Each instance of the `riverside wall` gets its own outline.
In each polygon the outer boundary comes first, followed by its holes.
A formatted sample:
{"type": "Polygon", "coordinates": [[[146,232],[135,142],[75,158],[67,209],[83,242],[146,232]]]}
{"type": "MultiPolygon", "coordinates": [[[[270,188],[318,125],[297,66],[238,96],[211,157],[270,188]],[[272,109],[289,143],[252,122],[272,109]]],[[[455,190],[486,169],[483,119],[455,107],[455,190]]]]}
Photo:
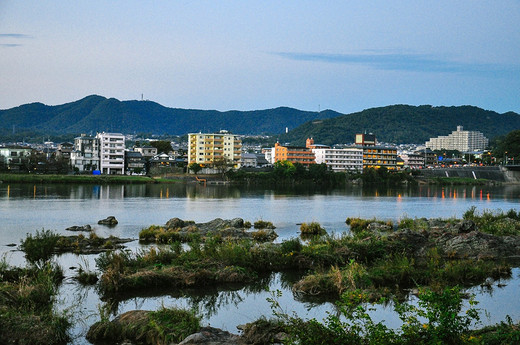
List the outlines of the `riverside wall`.
{"type": "Polygon", "coordinates": [[[445,168],[425,169],[421,170],[421,176],[428,178],[442,177],[455,178],[485,179],[499,182],[512,183],[520,183],[520,171],[513,170],[500,166],[493,166],[487,167],[465,167],[445,168]]]}

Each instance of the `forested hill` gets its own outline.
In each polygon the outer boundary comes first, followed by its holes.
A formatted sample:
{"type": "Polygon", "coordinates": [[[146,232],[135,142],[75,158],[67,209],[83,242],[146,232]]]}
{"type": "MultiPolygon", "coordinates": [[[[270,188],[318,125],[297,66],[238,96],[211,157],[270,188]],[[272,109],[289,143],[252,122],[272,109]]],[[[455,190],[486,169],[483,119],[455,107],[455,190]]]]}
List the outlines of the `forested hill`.
{"type": "Polygon", "coordinates": [[[374,133],[380,142],[404,143],[423,143],[432,137],[449,134],[456,129],[457,125],[462,125],[465,130],[474,130],[482,132],[487,138],[492,139],[498,136],[504,135],[513,130],[520,129],[520,114],[509,112],[502,114],[472,106],[435,107],[427,105],[420,106],[398,105],[389,106],[369,109],[359,112],[319,121],[310,121],[279,137],[280,142],[289,142],[295,145],[303,145],[307,137],[313,137],[316,143],[331,145],[354,142],[356,133],[374,133]]]}
{"type": "Polygon", "coordinates": [[[18,107],[0,111],[0,134],[12,133],[13,129],[17,131],[25,131],[46,132],[50,134],[83,133],[106,131],[126,133],[144,133],[181,135],[191,132],[212,132],[225,129],[237,134],[277,134],[285,132],[286,127],[292,128],[311,120],[327,118],[342,115],[333,111],[311,112],[285,107],[264,110],[248,111],[231,111],[221,112],[213,110],[198,110],[171,108],[166,107],[151,101],[121,101],[112,98],[108,99],[102,96],[92,95],[78,101],[56,106],[49,106],[39,103],[26,104],[18,107]]]}

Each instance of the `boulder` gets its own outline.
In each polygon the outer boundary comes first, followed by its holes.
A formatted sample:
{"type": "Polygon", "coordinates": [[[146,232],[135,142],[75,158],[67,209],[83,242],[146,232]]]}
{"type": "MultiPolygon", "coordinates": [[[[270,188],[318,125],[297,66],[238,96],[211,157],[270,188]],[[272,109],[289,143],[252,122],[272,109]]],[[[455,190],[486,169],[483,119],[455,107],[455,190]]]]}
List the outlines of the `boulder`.
{"type": "Polygon", "coordinates": [[[166,222],[166,228],[169,229],[173,229],[182,228],[185,226],[185,222],[184,221],[180,219],[175,217],[176,218],[172,218],[166,222]]]}
{"type": "Polygon", "coordinates": [[[223,330],[211,327],[203,327],[199,332],[191,335],[182,341],[179,345],[193,345],[197,344],[212,345],[240,345],[245,344],[238,335],[233,334],[223,330]]]}
{"type": "Polygon", "coordinates": [[[388,240],[395,242],[402,243],[413,252],[417,253],[422,249],[427,246],[428,242],[428,237],[424,233],[420,232],[413,231],[409,229],[401,229],[388,235],[388,240]]]}
{"type": "Polygon", "coordinates": [[[476,227],[475,223],[471,220],[464,220],[454,225],[453,226],[453,231],[460,234],[470,233],[471,232],[477,230],[476,227]]]}
{"type": "Polygon", "coordinates": [[[91,226],[87,224],[88,225],[80,226],[72,226],[65,229],[65,230],[72,231],[92,231],[92,230],[91,226]]]}
{"type": "Polygon", "coordinates": [[[114,226],[119,223],[118,222],[116,218],[114,216],[110,216],[106,218],[98,221],[98,224],[112,226],[114,226]]]}

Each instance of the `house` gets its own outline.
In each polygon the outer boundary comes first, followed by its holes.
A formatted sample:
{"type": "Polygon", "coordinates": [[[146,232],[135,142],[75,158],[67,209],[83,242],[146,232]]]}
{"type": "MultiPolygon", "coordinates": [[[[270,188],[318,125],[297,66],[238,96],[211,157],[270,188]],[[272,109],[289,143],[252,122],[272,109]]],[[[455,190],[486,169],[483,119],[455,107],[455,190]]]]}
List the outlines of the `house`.
{"type": "Polygon", "coordinates": [[[141,153],[140,152],[130,151],[125,151],[125,158],[124,162],[125,168],[125,174],[131,175],[136,174],[140,174],[145,172],[145,161],[141,153]]]}
{"type": "Polygon", "coordinates": [[[74,144],[69,142],[66,142],[58,144],[56,151],[56,158],[62,158],[66,160],[69,160],[71,156],[71,153],[74,149],[74,144]]]}
{"type": "Polygon", "coordinates": [[[33,151],[33,149],[29,147],[17,146],[8,146],[6,147],[0,147],[0,162],[4,169],[12,171],[16,171],[23,170],[25,165],[28,161],[33,151]]]}
{"type": "Polygon", "coordinates": [[[133,149],[135,152],[139,152],[145,160],[149,160],[158,154],[157,149],[157,148],[150,146],[144,146],[142,147],[136,147],[133,149]]]}

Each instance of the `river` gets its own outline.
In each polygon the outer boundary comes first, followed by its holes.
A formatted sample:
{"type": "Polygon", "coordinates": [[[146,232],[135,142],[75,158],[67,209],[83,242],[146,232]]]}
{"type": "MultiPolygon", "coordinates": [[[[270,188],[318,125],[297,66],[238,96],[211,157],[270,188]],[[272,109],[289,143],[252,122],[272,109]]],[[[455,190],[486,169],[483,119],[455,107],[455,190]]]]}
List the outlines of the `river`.
{"type": "MultiPolygon", "coordinates": [[[[25,265],[24,254],[7,244],[18,244],[28,233],[35,234],[37,230],[48,229],[61,234],[72,234],[64,229],[73,225],[90,224],[99,236],[114,236],[137,239],[140,230],[153,224],[163,224],[173,217],[200,222],[205,222],[217,218],[229,219],[239,217],[252,222],[260,219],[273,222],[279,235],[278,241],[298,236],[299,223],[317,221],[329,232],[339,234],[349,230],[344,221],[348,217],[374,218],[397,221],[404,217],[448,218],[453,217],[461,218],[464,212],[474,205],[478,211],[520,209],[520,186],[410,186],[398,188],[363,188],[359,186],[350,186],[340,189],[325,190],[309,188],[263,189],[242,187],[171,184],[137,185],[37,185],[0,183],[0,254],[5,255],[11,265],[25,265]],[[114,228],[97,225],[97,220],[114,215],[120,223],[114,228]]],[[[236,333],[236,325],[252,321],[263,315],[269,316],[271,312],[264,287],[268,286],[271,291],[278,289],[284,292],[279,302],[289,312],[294,311],[301,316],[321,318],[334,307],[329,303],[312,303],[296,300],[288,287],[292,278],[281,274],[274,274],[255,286],[216,291],[173,293],[166,295],[135,298],[118,304],[118,312],[136,309],[158,309],[161,305],[195,307],[204,315],[203,323],[236,333]]],[[[78,321],[73,328],[74,344],[86,343],[83,337],[89,326],[99,318],[98,307],[101,303],[95,289],[79,287],[71,278],[76,272],[69,267],[86,266],[95,270],[95,255],[83,256],[65,254],[56,259],[65,269],[66,279],[60,290],[60,308],[69,310],[78,321]]],[[[520,302],[511,302],[518,300],[519,270],[515,269],[511,280],[502,287],[496,287],[488,292],[476,286],[472,291],[476,293],[482,309],[488,310],[484,315],[485,323],[496,323],[509,314],[516,320],[520,319],[520,302]]],[[[395,316],[389,307],[374,311],[374,319],[383,319],[395,324],[395,316]]],[[[138,240],[127,244],[131,250],[139,250],[138,240]]]]}

